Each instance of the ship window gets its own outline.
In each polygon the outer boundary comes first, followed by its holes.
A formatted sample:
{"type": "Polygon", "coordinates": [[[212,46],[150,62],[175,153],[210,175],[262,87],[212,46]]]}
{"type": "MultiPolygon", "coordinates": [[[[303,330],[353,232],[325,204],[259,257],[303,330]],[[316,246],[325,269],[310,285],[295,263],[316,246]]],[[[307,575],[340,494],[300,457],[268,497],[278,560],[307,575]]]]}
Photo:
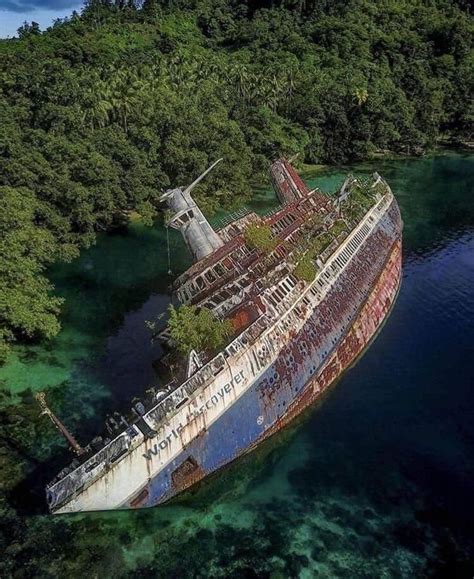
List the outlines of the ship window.
{"type": "Polygon", "coordinates": [[[201,276],[200,276],[196,278],[196,282],[199,289],[204,289],[205,287],[205,283],[201,276]]]}
{"type": "Polygon", "coordinates": [[[220,367],[213,369],[213,375],[216,376],[224,370],[224,365],[221,365],[220,367]]]}
{"type": "Polygon", "coordinates": [[[211,270],[207,270],[204,275],[207,280],[209,283],[213,283],[216,279],[214,275],[212,274],[211,270]]]}
{"type": "Polygon", "coordinates": [[[88,473],[89,472],[95,468],[100,464],[98,461],[96,461],[87,465],[84,470],[88,473]]]}
{"type": "Polygon", "coordinates": [[[182,407],[189,399],[189,397],[185,397],[177,404],[176,404],[175,408],[176,410],[182,407]]]}

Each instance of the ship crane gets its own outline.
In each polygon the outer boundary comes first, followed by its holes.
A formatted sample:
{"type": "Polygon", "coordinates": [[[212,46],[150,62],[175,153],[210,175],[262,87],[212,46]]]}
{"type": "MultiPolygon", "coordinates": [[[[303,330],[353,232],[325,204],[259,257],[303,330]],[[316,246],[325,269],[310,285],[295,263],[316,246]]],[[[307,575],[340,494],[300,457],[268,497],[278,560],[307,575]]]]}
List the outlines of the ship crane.
{"type": "Polygon", "coordinates": [[[82,455],[85,451],[84,449],[77,441],[55,414],[51,411],[46,402],[45,396],[45,392],[38,392],[35,397],[39,404],[41,408],[41,415],[48,415],[54,425],[68,441],[76,455],[78,456],[82,455]]]}
{"type": "Polygon", "coordinates": [[[191,253],[196,262],[205,257],[224,245],[223,241],[213,229],[192,197],[190,191],[223,159],[218,159],[185,189],[178,187],[167,191],[161,196],[160,200],[166,202],[169,208],[173,213],[172,217],[167,221],[166,226],[171,227],[180,231],[191,253]]]}

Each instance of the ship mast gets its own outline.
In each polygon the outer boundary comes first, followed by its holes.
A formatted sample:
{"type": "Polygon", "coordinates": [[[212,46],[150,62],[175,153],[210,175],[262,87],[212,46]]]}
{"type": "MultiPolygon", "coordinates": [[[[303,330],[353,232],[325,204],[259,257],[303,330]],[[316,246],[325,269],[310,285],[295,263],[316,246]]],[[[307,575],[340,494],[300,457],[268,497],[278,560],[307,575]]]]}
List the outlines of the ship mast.
{"type": "Polygon", "coordinates": [[[54,425],[68,441],[76,455],[81,456],[85,451],[73,436],[59,419],[50,409],[47,405],[44,392],[38,392],[35,397],[39,404],[41,408],[41,415],[48,415],[54,425]]]}

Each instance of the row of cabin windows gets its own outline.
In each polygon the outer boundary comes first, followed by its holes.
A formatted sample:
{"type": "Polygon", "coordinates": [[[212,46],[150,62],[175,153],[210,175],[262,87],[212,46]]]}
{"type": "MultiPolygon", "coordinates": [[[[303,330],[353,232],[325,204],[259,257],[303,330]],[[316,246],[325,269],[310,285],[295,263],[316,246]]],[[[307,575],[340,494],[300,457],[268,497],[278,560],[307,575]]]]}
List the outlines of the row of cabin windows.
{"type": "Polygon", "coordinates": [[[288,227],[296,220],[296,216],[290,213],[289,213],[279,218],[276,222],[271,225],[271,229],[273,234],[276,234],[288,227]]]}
{"type": "Polygon", "coordinates": [[[283,258],[287,257],[286,256],[286,251],[284,247],[280,245],[275,249],[275,253],[278,257],[283,258]]]}
{"type": "Polygon", "coordinates": [[[296,280],[293,276],[289,276],[279,283],[279,284],[272,292],[269,296],[269,300],[275,308],[292,290],[296,285],[296,280]]]}
{"type": "Polygon", "coordinates": [[[248,285],[248,275],[244,275],[240,280],[236,280],[232,285],[227,286],[212,296],[207,302],[212,308],[220,304],[229,299],[234,295],[248,285]]]}
{"type": "MultiPolygon", "coordinates": [[[[208,269],[186,285],[181,288],[181,291],[187,299],[190,299],[208,286],[213,284],[218,279],[224,276],[227,271],[232,271],[233,267],[232,262],[228,257],[208,269]]],[[[247,248],[241,248],[232,254],[238,259],[250,253],[247,248]]]]}

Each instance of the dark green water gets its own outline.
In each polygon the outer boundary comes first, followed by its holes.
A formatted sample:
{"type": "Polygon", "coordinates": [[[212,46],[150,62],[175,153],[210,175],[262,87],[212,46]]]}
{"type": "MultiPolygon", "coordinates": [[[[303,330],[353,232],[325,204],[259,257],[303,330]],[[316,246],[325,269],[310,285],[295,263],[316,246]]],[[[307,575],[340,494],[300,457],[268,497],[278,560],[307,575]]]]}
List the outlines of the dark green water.
{"type": "MultiPolygon", "coordinates": [[[[350,168],[359,174],[376,169],[388,179],[400,203],[405,224],[403,284],[397,304],[381,334],[359,363],[344,376],[323,402],[302,417],[298,423],[178,503],[145,511],[102,513],[53,518],[43,515],[42,486],[68,454],[48,425],[38,426],[38,449],[28,445],[25,479],[7,492],[13,525],[26,527],[18,536],[5,538],[4,569],[17,576],[71,576],[204,577],[255,576],[268,577],[406,577],[423,576],[472,577],[473,573],[474,467],[473,357],[474,329],[474,155],[451,154],[426,159],[387,161],[350,168]]],[[[55,409],[84,443],[98,430],[108,410],[125,404],[154,379],[153,361],[160,356],[159,345],[152,345],[144,322],[167,307],[169,282],[165,232],[158,226],[150,230],[134,224],[128,232],[106,237],[73,264],[57,267],[51,275],[66,304],[61,335],[48,346],[18,348],[12,361],[0,371],[0,379],[19,409],[31,403],[27,390],[47,389],[55,409]]],[[[170,240],[172,270],[179,273],[189,263],[180,239],[173,235],[170,240]]],[[[317,175],[310,183],[332,191],[342,180],[345,170],[317,175]]],[[[253,203],[260,209],[272,206],[271,196],[258,194],[253,203]]]]}

